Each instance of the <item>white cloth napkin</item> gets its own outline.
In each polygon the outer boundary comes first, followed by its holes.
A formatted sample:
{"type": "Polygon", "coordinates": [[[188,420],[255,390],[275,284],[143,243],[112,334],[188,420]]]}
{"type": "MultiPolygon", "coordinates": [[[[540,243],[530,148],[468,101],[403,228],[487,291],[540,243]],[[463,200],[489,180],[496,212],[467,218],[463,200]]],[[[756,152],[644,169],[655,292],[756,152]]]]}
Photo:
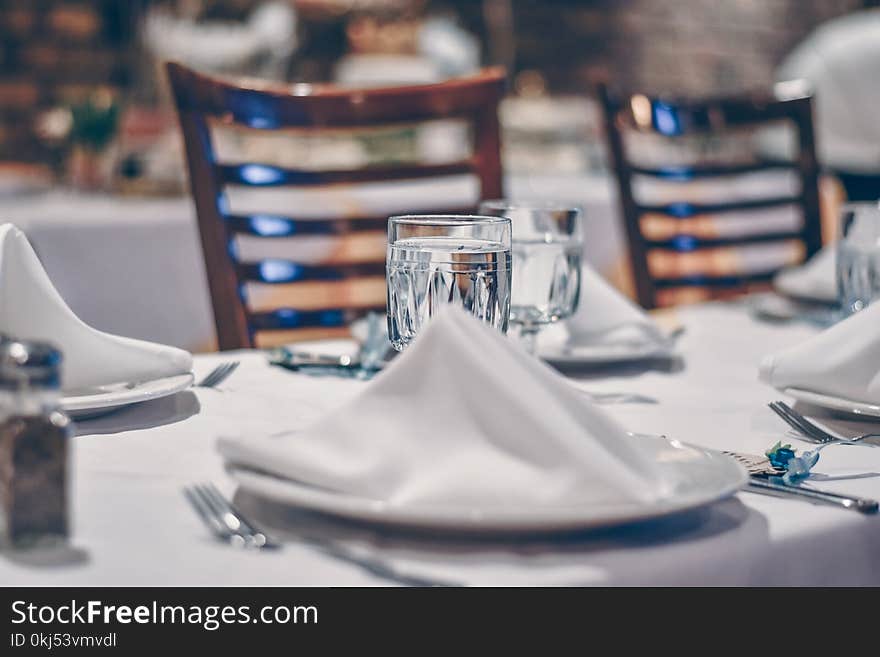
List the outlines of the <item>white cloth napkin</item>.
{"type": "Polygon", "coordinates": [[[573,316],[564,323],[568,335],[567,346],[584,346],[600,344],[633,343],[638,344],[667,344],[669,339],[660,328],[642,309],[616,290],[597,272],[587,264],[583,264],[582,269],[580,299],[577,310],[573,316]]]}
{"type": "Polygon", "coordinates": [[[867,403],[880,404],[880,333],[877,329],[880,324],[880,303],[875,303],[820,333],[779,353],[765,357],[760,364],[760,379],[780,390],[791,387],[867,403]]]}
{"type": "Polygon", "coordinates": [[[25,235],[11,223],[0,226],[0,333],[14,338],[48,341],[63,352],[62,385],[65,392],[76,391],[95,386],[126,382],[136,383],[189,372],[192,367],[192,357],[188,352],[172,347],[112,335],[95,330],[84,323],[70,310],[54,287],[25,235]]]}
{"type": "Polygon", "coordinates": [[[837,301],[836,264],[836,245],[828,245],[823,248],[804,264],[782,270],[774,278],[773,285],[781,293],[798,298],[811,299],[831,303],[837,301]]]}
{"type": "Polygon", "coordinates": [[[413,344],[357,397],[303,430],[272,436],[221,437],[218,447],[229,465],[247,467],[306,484],[402,506],[507,509],[654,501],[669,493],[671,483],[664,480],[656,464],[618,424],[556,373],[499,333],[452,306],[435,315],[413,344]]]}

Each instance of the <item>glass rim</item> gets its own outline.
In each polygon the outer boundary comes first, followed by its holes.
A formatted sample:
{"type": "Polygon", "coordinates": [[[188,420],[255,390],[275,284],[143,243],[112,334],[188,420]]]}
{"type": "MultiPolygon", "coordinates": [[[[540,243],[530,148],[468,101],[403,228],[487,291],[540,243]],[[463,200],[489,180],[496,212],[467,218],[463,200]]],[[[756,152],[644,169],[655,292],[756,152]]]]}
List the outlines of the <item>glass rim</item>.
{"type": "Polygon", "coordinates": [[[435,215],[425,214],[410,214],[406,215],[396,215],[388,217],[389,225],[394,224],[401,224],[431,226],[487,225],[491,225],[498,224],[502,225],[511,223],[509,218],[489,215],[447,215],[439,214],[435,215]]]}
{"type": "Polygon", "coordinates": [[[561,202],[549,200],[533,200],[487,199],[479,203],[480,208],[488,207],[497,210],[532,210],[547,211],[576,212],[583,215],[583,207],[577,204],[561,202]]]}

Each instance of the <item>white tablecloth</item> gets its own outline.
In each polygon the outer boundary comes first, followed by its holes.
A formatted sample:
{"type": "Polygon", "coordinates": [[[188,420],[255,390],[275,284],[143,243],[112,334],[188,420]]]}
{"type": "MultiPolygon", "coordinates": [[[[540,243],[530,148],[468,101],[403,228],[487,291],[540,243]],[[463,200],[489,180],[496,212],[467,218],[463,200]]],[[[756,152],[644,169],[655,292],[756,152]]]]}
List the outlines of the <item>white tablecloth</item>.
{"type": "MultiPolygon", "coordinates": [[[[0,583],[11,585],[379,585],[390,583],[355,565],[323,555],[317,549],[292,543],[273,553],[243,552],[214,542],[180,495],[182,485],[212,480],[231,495],[235,490],[214,447],[218,432],[271,431],[295,427],[345,401],[365,383],[334,378],[314,378],[269,367],[258,352],[242,352],[242,366],[217,390],[197,389],[82,424],[73,444],[74,550],[47,556],[0,554],[0,583]]],[[[880,518],[808,503],[743,494],[692,513],[627,528],[597,532],[559,540],[470,542],[435,538],[410,538],[307,517],[238,494],[239,503],[283,537],[314,531],[419,575],[478,585],[880,585],[880,518]]],[[[780,395],[756,380],[759,357],[812,333],[807,325],[771,325],[754,321],[742,306],[714,304],[679,311],[686,331],[679,341],[683,363],[632,366],[577,373],[572,382],[588,391],[637,393],[654,398],[657,404],[619,404],[606,407],[632,431],[663,434],[704,446],[759,453],[780,439],[791,440],[781,422],[765,405],[780,395]]],[[[825,450],[815,471],[829,475],[880,473],[880,449],[837,447],[825,450]]],[[[880,498],[880,476],[821,482],[825,488],[880,498]]],[[[227,355],[198,356],[197,373],[204,373],[227,355]]],[[[807,444],[792,440],[800,450],[807,444]]]]}
{"type": "MultiPolygon", "coordinates": [[[[27,234],[60,292],[77,315],[94,327],[113,333],[175,345],[198,353],[215,349],[215,330],[193,206],[188,198],[158,199],[84,195],[58,191],[43,195],[0,198],[0,222],[14,222],[27,234]]],[[[234,211],[278,211],[293,216],[329,216],[415,212],[475,202],[476,184],[467,178],[452,178],[438,181],[337,187],[328,192],[259,190],[231,194],[230,201],[234,211]]],[[[601,269],[608,268],[623,251],[623,240],[612,183],[605,177],[557,176],[512,176],[506,183],[511,196],[521,199],[547,199],[581,204],[585,211],[588,238],[585,245],[586,258],[601,269]]]]}

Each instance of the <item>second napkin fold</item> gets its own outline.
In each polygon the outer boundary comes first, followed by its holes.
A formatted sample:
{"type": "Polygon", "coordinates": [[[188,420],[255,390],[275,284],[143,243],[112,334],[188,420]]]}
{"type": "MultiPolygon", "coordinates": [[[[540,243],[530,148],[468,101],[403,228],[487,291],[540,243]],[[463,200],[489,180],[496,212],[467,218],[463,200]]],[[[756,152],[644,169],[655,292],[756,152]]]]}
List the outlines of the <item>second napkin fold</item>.
{"type": "Polygon", "coordinates": [[[450,306],[433,318],[414,343],[357,397],[313,425],[280,436],[222,437],[218,447],[229,465],[246,467],[310,485],[405,506],[467,505],[482,508],[519,508],[525,506],[600,505],[652,501],[666,496],[672,485],[663,479],[656,464],[612,418],[589,402],[556,372],[524,352],[503,335],[450,306]]]}
{"type": "Polygon", "coordinates": [[[806,262],[800,265],[783,269],[774,278],[773,284],[778,291],[793,297],[830,303],[834,303],[837,299],[838,294],[836,276],[836,246],[832,244],[824,247],[806,262]]]}
{"type": "Polygon", "coordinates": [[[670,340],[647,314],[639,307],[611,286],[601,275],[585,263],[582,267],[581,291],[578,308],[574,315],[564,323],[568,333],[568,345],[591,345],[589,344],[623,342],[665,344],[670,340]]]}
{"type": "Polygon", "coordinates": [[[76,392],[98,386],[120,383],[138,383],[189,372],[192,367],[192,356],[187,352],[173,347],[112,335],[93,329],[78,318],[66,304],[53,285],[25,235],[12,224],[2,224],[0,228],[0,334],[19,339],[47,341],[58,347],[63,352],[62,383],[65,392],[76,392]]]}
{"type": "Polygon", "coordinates": [[[776,354],[765,357],[760,365],[760,379],[778,389],[795,388],[872,404],[880,404],[880,307],[880,303],[874,303],[846,319],[798,344],[792,346],[776,354]]]}

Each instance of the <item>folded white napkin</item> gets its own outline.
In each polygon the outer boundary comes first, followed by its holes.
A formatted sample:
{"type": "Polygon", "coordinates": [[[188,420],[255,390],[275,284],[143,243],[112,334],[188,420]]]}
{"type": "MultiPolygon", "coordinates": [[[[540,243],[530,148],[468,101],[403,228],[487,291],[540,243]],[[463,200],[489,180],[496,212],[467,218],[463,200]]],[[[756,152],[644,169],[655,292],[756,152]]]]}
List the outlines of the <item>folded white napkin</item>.
{"type": "Polygon", "coordinates": [[[867,403],[880,403],[880,333],[877,329],[880,324],[880,303],[875,303],[807,340],[764,358],[760,365],[760,379],[780,390],[791,387],[867,403]]]}
{"type": "Polygon", "coordinates": [[[525,353],[512,341],[452,306],[435,315],[411,346],[371,383],[359,396],[312,425],[283,435],[222,437],[218,446],[229,465],[251,468],[310,485],[403,506],[434,507],[457,505],[496,509],[651,501],[666,495],[672,485],[659,474],[656,464],[615,421],[595,406],[553,370],[525,353]]]}
{"type": "Polygon", "coordinates": [[[192,357],[188,352],[172,347],[112,335],[95,330],[84,323],[70,310],[54,287],[24,234],[12,224],[0,225],[0,333],[14,338],[48,341],[63,352],[62,385],[66,392],[115,383],[130,382],[137,383],[188,372],[192,369],[192,357]]]}
{"type": "Polygon", "coordinates": [[[806,299],[813,299],[833,304],[837,300],[836,263],[836,245],[828,245],[823,248],[805,263],[801,265],[784,269],[775,276],[773,284],[778,291],[789,296],[806,299]]]}
{"type": "Polygon", "coordinates": [[[601,344],[631,343],[638,344],[668,344],[669,339],[660,328],[642,309],[616,290],[597,272],[587,264],[583,264],[582,269],[580,299],[577,310],[573,316],[563,323],[568,333],[567,346],[583,346],[601,344]]]}

